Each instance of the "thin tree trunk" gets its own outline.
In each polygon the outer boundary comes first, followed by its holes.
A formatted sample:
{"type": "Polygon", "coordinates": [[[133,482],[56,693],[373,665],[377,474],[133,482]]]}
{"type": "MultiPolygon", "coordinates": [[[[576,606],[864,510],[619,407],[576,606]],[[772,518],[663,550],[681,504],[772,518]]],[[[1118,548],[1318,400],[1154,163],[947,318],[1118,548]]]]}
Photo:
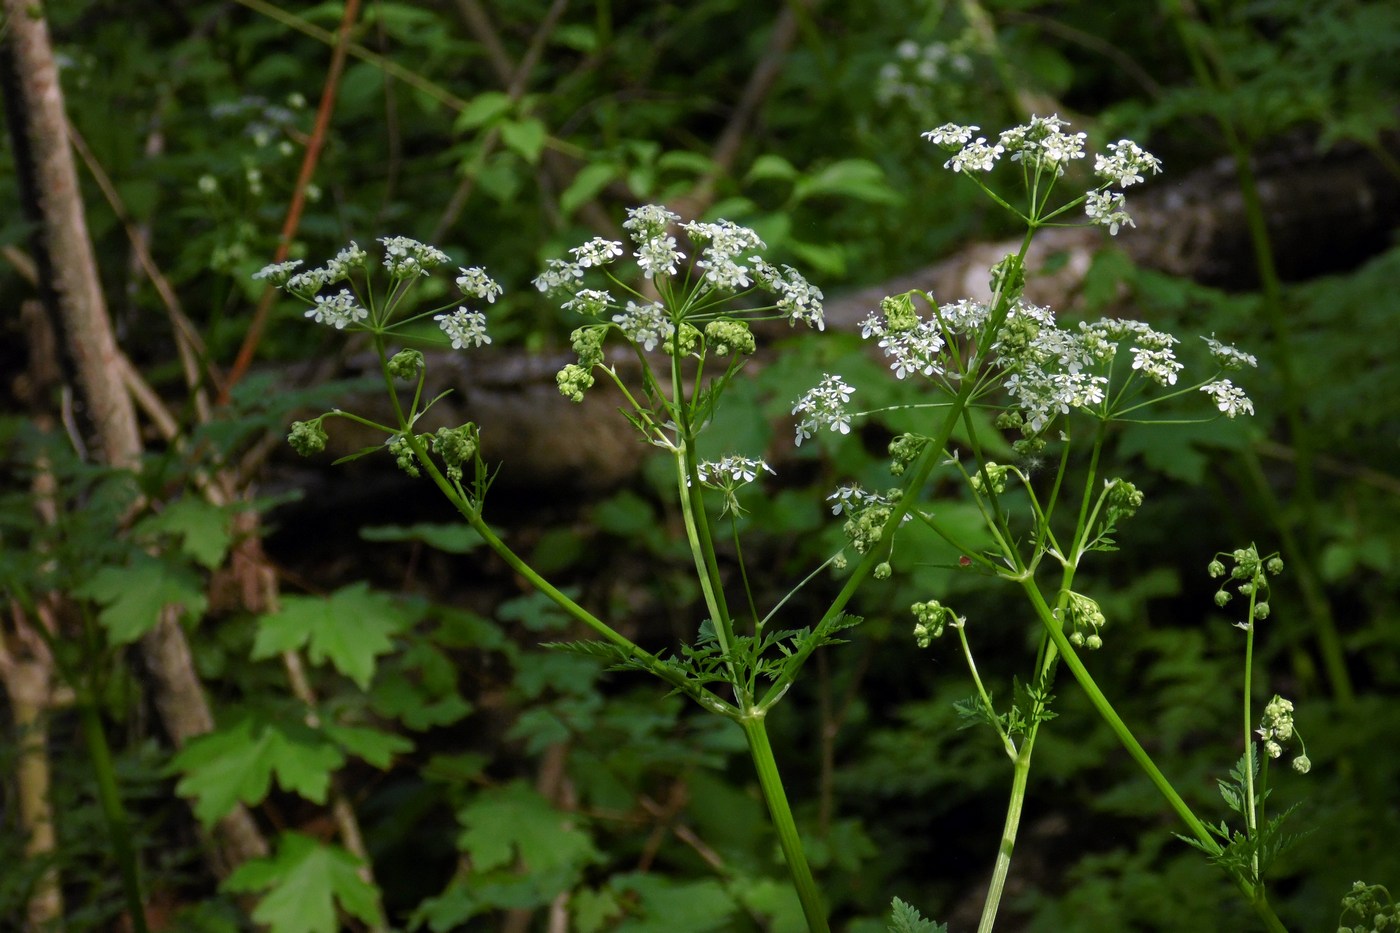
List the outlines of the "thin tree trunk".
{"type": "MultiPolygon", "coordinates": [[[[5,86],[6,109],[26,207],[35,213],[40,274],[51,293],[73,373],[105,464],[134,470],[140,465],[142,447],[134,406],[123,382],[123,361],[113,334],[86,220],[67,130],[64,103],[42,4],[36,0],[3,0],[7,46],[5,86]]],[[[166,612],[142,641],[142,653],[153,680],[156,704],[170,738],[178,746],[213,727],[213,719],[193,662],[188,641],[174,613],[166,612]]],[[[267,854],[267,845],[248,811],[240,806],[221,822],[217,832],[216,870],[226,871],[248,859],[267,854]]]]}

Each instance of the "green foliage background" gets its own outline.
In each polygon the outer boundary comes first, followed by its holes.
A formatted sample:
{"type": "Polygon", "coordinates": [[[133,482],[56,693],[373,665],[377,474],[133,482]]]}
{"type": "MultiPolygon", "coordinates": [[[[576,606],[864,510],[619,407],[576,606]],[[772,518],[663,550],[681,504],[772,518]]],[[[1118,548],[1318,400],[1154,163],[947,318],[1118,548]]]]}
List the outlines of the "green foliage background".
{"type": "MultiPolygon", "coordinates": [[[[6,420],[5,588],[59,587],[92,607],[89,634],[63,661],[89,673],[115,747],[147,887],[181,911],[181,929],[240,930],[239,892],[262,897],[252,919],[289,932],[373,921],[379,908],[348,854],[327,845],[322,817],[333,777],[359,809],[389,922],[438,930],[501,927],[512,910],[539,919],[563,891],[578,931],[802,929],[737,733],[631,675],[538,646],[576,636],[565,619],[478,553],[479,542],[414,510],[377,519],[329,558],[292,511],[261,500],[285,594],[280,614],[256,617],[208,605],[207,581],[228,556],[230,517],[187,492],[197,469],[239,455],[333,391],[272,392],[255,376],[214,424],[196,430],[156,292],[134,265],[119,213],[89,185],[88,216],[122,343],[149,381],[189,418],[190,454],[154,449],[142,483],[171,504],[119,541],[110,532],[136,490],[44,444],[64,479],[61,527],[37,526],[22,482],[44,443],[23,419],[6,420]],[[165,601],[183,604],[221,728],[173,757],[150,713],[146,684],[122,654],[165,601]],[[279,841],[271,859],[246,866],[216,892],[182,796],[206,822],[242,799],[279,841]],[[275,658],[304,650],[319,699],[317,726],[287,689],[275,658]],[[56,574],[32,556],[41,545],[62,556],[56,574]]],[[[749,225],[830,295],[906,272],[1005,230],[917,134],[947,120],[995,129],[1055,109],[1101,140],[1129,134],[1163,157],[1171,180],[1226,154],[1219,119],[1260,155],[1299,135],[1318,147],[1367,146],[1394,170],[1399,12],[1390,3],[1207,3],[1188,27],[1230,81],[1203,90],[1164,4],[867,1],[766,7],[734,0],[682,4],[607,2],[567,7],[514,100],[463,15],[477,3],[367,3],[354,38],[375,60],[351,57],[293,255],[326,256],[350,239],[413,235],[490,271],[507,289],[491,313],[496,342],[543,352],[566,346],[568,324],[528,283],[542,262],[594,233],[591,211],[688,198],[706,178],[716,197],[707,214],[749,225]],[[713,153],[784,8],[797,34],[725,170],[713,153]],[[936,62],[933,78],[890,85],[902,41],[936,62]]],[[[1217,813],[1214,779],[1232,763],[1240,647],[1230,619],[1213,608],[1203,568],[1215,551],[1256,539],[1266,551],[1286,526],[1304,543],[1339,634],[1351,696],[1325,675],[1313,614],[1285,575],[1262,644],[1271,687],[1297,701],[1315,770],[1277,791],[1314,832],[1287,856],[1272,896],[1293,930],[1325,929],[1352,880],[1400,883],[1400,742],[1396,438],[1400,436],[1400,378],[1391,364],[1400,250],[1388,243],[1283,293],[1303,425],[1320,471],[1315,506],[1296,500],[1279,350],[1254,291],[1225,292],[1128,266],[1117,252],[1100,254],[1071,318],[1113,304],[1166,328],[1228,336],[1261,355],[1253,427],[1219,423],[1115,439],[1148,499],[1097,587],[1115,630],[1093,672],[1199,812],[1217,813]]],[[[249,276],[271,258],[330,55],[313,32],[337,27],[341,4],[64,2],[45,5],[60,50],[69,113],[221,366],[234,357],[261,289],[249,276]]],[[[970,926],[994,852],[1008,776],[988,732],[958,730],[953,704],[971,691],[951,645],[915,652],[907,606],[934,593],[973,619],[986,679],[1007,695],[1018,656],[1034,627],[981,579],[951,571],[936,541],[913,541],[929,559],[864,595],[854,644],[828,650],[773,727],[780,761],[838,926],[880,930],[895,895],[959,929],[970,926]]],[[[1067,684],[1039,752],[1004,925],[1021,930],[1240,930],[1251,921],[1219,873],[1176,839],[1157,795],[1067,684]]],[[[699,620],[664,476],[582,501],[518,492],[534,559],[660,650],[692,638],[699,620]]],[[[771,497],[747,504],[778,594],[840,540],[822,497],[840,480],[882,486],[884,442],[903,427],[893,419],[864,428],[860,444],[804,446],[771,497]]],[[[69,930],[108,929],[121,910],[74,716],[54,715],[56,795],[69,930]]],[[[751,384],[747,414],[721,426],[716,448],[770,450],[785,440],[787,407],[825,371],[877,372],[854,336],[792,336],[751,384]]],[[[326,356],[331,345],[289,302],[276,307],[259,355],[284,368],[326,356]]],[[[522,60],[554,3],[481,3],[509,59],[522,60]]],[[[0,864],[0,918],[17,917],[41,866],[10,858],[0,864]]],[[[8,163],[0,187],[0,245],[24,250],[27,236],[8,163]]],[[[29,286],[5,266],[5,370],[24,365],[15,301],[29,286]]],[[[868,406],[909,401],[910,388],[890,380],[868,406]]],[[[6,799],[0,851],[22,846],[6,799]]],[[[297,495],[278,467],[278,497],[297,495]]]]}

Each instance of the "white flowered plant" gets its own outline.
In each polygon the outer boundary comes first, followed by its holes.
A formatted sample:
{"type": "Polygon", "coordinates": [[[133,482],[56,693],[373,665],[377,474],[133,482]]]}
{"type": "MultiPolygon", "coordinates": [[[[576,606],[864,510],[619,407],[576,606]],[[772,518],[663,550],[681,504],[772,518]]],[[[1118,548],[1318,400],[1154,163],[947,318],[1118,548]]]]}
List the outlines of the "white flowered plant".
{"type": "MultiPolygon", "coordinates": [[[[767,627],[792,594],[760,613],[741,544],[741,497],[757,496],[774,469],[758,450],[702,460],[697,451],[731,381],[757,349],[753,323],[772,320],[824,329],[823,294],[796,269],[765,259],[766,245],[754,230],[728,221],[687,220],[660,204],[631,208],[622,226],[630,243],[597,236],[546,262],[532,284],[580,322],[569,338],[576,357],[555,374],[560,394],[581,403],[601,379],[643,440],[671,457],[676,498],[706,617],[698,641],[671,658],[651,654],[548,582],[494,532],[482,513],[494,471],[484,462],[476,424],[422,431],[425,358],[420,350],[390,348],[410,324],[431,316],[454,348],[471,350],[490,343],[486,314],[471,303],[494,304],[503,290],[481,267],[457,267],[458,300],[420,312],[407,303],[417,283],[451,261],[443,251],[404,237],[385,237],[377,266],[354,242],[321,268],[302,271],[299,260],[271,265],[256,275],[308,304],[307,316],[331,328],[365,333],[380,358],[396,417],[386,425],[338,410],[292,426],[289,441],[304,454],[325,448],[325,418],[344,417],[384,432],[383,446],[410,476],[425,475],[497,555],[599,640],[562,646],[657,676],[674,690],[743,728],[807,923],[815,932],[827,929],[822,899],[807,862],[765,731],[765,721],[816,648],[837,642],[836,633],[860,622],[845,610],[864,582],[891,578],[904,558],[896,543],[900,526],[918,521],[955,548],[954,566],[1021,587],[1039,627],[1035,669],[1013,688],[1010,709],[998,713],[971,659],[976,627],[936,599],[914,603],[914,643],[927,648],[947,630],[955,630],[977,691],[960,712],[995,729],[1017,777],[982,922],[990,929],[1007,873],[1036,734],[1052,716],[1054,672],[1064,666],[1190,830],[1195,843],[1216,857],[1228,850],[1182,801],[1095,685],[1078,652],[1101,648],[1113,619],[1074,579],[1090,554],[1114,551],[1117,528],[1143,505],[1143,493],[1125,479],[1103,476],[1106,435],[1115,422],[1142,421],[1149,406],[1196,401],[1204,418],[1253,414],[1248,395],[1222,374],[1257,365],[1254,357],[1211,336],[1204,341],[1209,371],[1200,379],[1177,338],[1138,321],[1111,319],[1069,326],[1025,298],[1025,257],[1035,232],[1082,204],[1087,221],[1115,233],[1133,225],[1121,191],[1161,171],[1158,160],[1126,139],[1089,158],[1086,136],[1053,115],[990,136],[973,126],[947,124],[924,135],[950,154],[944,165],[1023,218],[1028,229],[1021,248],[991,269],[992,299],[938,302],[920,291],[887,298],[860,330],[898,379],[926,386],[931,422],[890,442],[891,488],[874,492],[846,482],[827,501],[848,542],[803,581],[829,571],[845,575],[840,591],[799,628],[772,632],[767,627]],[[927,501],[936,470],[962,484],[985,524],[986,536],[970,542],[927,501]],[[990,186],[995,170],[1014,166],[1026,198],[1018,208],[990,186]],[[999,464],[987,455],[989,424],[1006,433],[1019,462],[999,464]],[[1093,177],[1093,188],[1057,204],[1051,194],[1081,174],[1093,177]],[[1049,480],[1036,477],[1043,450],[1055,445],[1059,465],[1049,480]],[[724,541],[723,573],[715,523],[728,519],[731,533],[724,541]],[[631,359],[633,376],[626,376],[611,348],[631,359]],[[373,289],[375,275],[388,275],[388,288],[373,289]],[[1076,490],[1071,465],[1085,474],[1076,490]],[[1057,506],[1073,514],[1056,521],[1057,506]]],[[[818,437],[840,442],[869,413],[850,409],[858,389],[838,372],[827,372],[792,404],[796,444],[818,437]]],[[[1259,877],[1242,870],[1231,874],[1256,911],[1271,916],[1259,877]]],[[[1277,705],[1259,726],[1278,747],[1297,732],[1277,705]]],[[[1250,624],[1267,615],[1267,605],[1251,597],[1250,624]]]]}

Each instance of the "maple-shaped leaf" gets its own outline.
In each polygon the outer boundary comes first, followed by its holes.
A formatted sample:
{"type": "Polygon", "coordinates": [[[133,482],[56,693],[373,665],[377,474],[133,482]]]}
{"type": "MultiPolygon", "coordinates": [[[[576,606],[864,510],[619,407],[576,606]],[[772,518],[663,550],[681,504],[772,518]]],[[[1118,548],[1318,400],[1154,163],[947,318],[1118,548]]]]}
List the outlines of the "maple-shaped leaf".
{"type": "Polygon", "coordinates": [[[338,746],[316,731],[299,723],[272,723],[249,717],[227,727],[192,739],[172,760],[172,766],[185,774],[176,787],[177,793],[195,799],[194,813],[207,828],[232,811],[238,802],[254,805],[266,798],[273,776],[284,790],[298,794],[315,803],[325,803],[331,773],[344,764],[345,756],[338,746]]]}
{"type": "Polygon", "coordinates": [[[97,617],[114,644],[133,643],[155,626],[165,605],[177,605],[188,615],[200,616],[208,604],[200,580],[189,568],[170,564],[148,555],[136,554],[126,567],[101,567],[73,591],[76,595],[93,599],[102,607],[97,617]]]}
{"type": "Polygon", "coordinates": [[[382,924],[378,890],[359,875],[361,861],[339,847],[324,843],[295,832],[282,833],[275,855],[246,862],[227,878],[222,889],[234,893],[267,891],[253,911],[253,919],[275,933],[332,933],[344,927],[338,921],[337,908],[373,927],[382,924]]]}
{"type": "Polygon", "coordinates": [[[329,660],[335,668],[362,689],[367,689],[375,671],[376,658],[392,650],[391,636],[410,626],[417,618],[405,605],[387,594],[371,591],[366,583],[358,582],[339,590],[327,597],[285,596],[280,612],[260,616],[252,656],[253,660],[261,660],[291,650],[307,649],[309,658],[315,665],[329,660]]]}
{"type": "Polygon", "coordinates": [[[227,509],[216,506],[200,498],[187,496],[166,505],[161,511],[139,522],[137,532],[142,535],[172,534],[180,538],[182,552],[201,565],[211,570],[220,566],[231,542],[230,517],[227,509]]]}
{"type": "Polygon", "coordinates": [[[573,868],[598,860],[598,854],[589,835],[577,827],[578,817],[557,809],[545,798],[524,783],[518,781],[482,792],[458,812],[458,819],[465,828],[458,838],[458,846],[471,857],[474,869],[481,872],[508,865],[518,858],[530,873],[544,873],[563,868],[573,868]]]}

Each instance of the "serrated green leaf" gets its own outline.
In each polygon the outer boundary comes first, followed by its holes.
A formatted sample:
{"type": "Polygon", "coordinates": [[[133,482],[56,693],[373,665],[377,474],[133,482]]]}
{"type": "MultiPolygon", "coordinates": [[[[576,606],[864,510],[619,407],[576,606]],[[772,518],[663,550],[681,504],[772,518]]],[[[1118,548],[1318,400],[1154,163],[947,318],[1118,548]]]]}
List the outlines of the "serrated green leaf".
{"type": "Polygon", "coordinates": [[[313,664],[320,664],[327,660],[362,689],[367,689],[375,671],[376,659],[392,649],[391,636],[407,628],[414,620],[403,604],[386,594],[371,591],[366,583],[358,582],[325,597],[287,596],[279,612],[258,617],[258,629],[251,657],[258,660],[305,647],[313,664]]]}
{"type": "Polygon", "coordinates": [[[85,582],[74,589],[76,595],[92,599],[102,606],[98,618],[114,644],[133,643],[155,626],[164,607],[171,605],[180,607],[184,616],[200,616],[208,605],[200,580],[191,569],[170,564],[145,554],[137,554],[126,567],[102,567],[85,582]]]}
{"type": "Polygon", "coordinates": [[[195,798],[194,813],[207,828],[229,813],[238,802],[253,805],[265,799],[274,775],[282,789],[299,794],[315,803],[325,803],[331,773],[345,762],[344,754],[321,734],[301,724],[273,724],[248,717],[230,726],[192,739],[172,760],[172,768],[185,773],[175,790],[183,796],[195,798]]]}
{"type": "Polygon", "coordinates": [[[892,901],[890,920],[888,927],[890,933],[947,933],[946,925],[925,919],[919,911],[911,905],[896,897],[892,901]]]}
{"type": "Polygon", "coordinates": [[[371,926],[382,923],[379,894],[376,888],[360,876],[361,861],[340,848],[294,832],[282,834],[275,856],[250,861],[239,867],[224,883],[224,889],[233,892],[268,891],[254,910],[253,919],[269,928],[272,933],[333,933],[340,928],[336,907],[371,926]]]}
{"type": "Polygon", "coordinates": [[[739,907],[718,881],[710,880],[679,882],[659,875],[635,873],[615,877],[610,884],[613,889],[632,894],[639,904],[641,916],[624,922],[616,928],[619,933],[669,933],[682,928],[689,933],[735,929],[739,907]]]}
{"type": "Polygon", "coordinates": [[[578,816],[557,811],[547,800],[523,782],[516,782],[484,791],[458,812],[458,820],[464,828],[458,838],[458,846],[471,857],[474,869],[482,872],[512,864],[518,859],[529,872],[547,872],[562,868],[577,868],[597,860],[599,855],[589,835],[577,826],[578,816]]]}
{"type": "Polygon", "coordinates": [[[187,496],[167,505],[160,513],[143,520],[139,525],[138,533],[145,535],[171,534],[180,538],[182,553],[206,568],[213,569],[221,565],[231,541],[229,512],[200,499],[187,496]]]}
{"type": "Polygon", "coordinates": [[[471,712],[471,705],[455,693],[437,694],[426,689],[421,683],[398,670],[392,670],[376,677],[370,695],[371,708],[380,715],[401,721],[409,730],[422,731],[455,723],[471,712]]]}
{"type": "Polygon", "coordinates": [[[327,736],[341,746],[345,751],[362,759],[371,765],[382,770],[388,768],[395,756],[413,751],[414,743],[406,737],[372,728],[353,726],[327,725],[323,730],[327,736]]]}

